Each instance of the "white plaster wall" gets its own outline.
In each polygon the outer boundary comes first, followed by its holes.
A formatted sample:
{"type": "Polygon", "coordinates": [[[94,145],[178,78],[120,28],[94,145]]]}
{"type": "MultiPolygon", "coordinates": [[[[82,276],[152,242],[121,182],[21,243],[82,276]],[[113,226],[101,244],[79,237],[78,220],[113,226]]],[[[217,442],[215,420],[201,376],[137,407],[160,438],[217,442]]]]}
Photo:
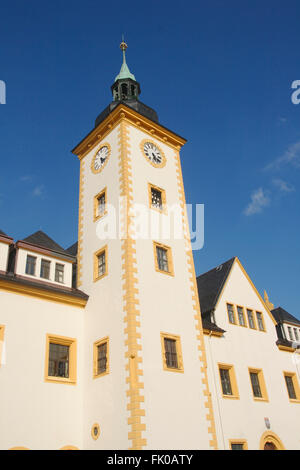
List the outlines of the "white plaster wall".
{"type": "MultiPolygon", "coordinates": [[[[153,241],[150,235],[150,239],[137,239],[137,270],[141,320],[141,337],[144,377],[144,387],[146,418],[145,416],[147,447],[151,449],[208,449],[210,436],[207,431],[209,424],[206,420],[208,410],[204,406],[204,399],[198,347],[199,343],[196,338],[194,311],[192,307],[192,298],[184,240],[162,239],[156,236],[154,240],[170,246],[172,250],[175,277],[155,271],[153,241]],[[160,332],[179,335],[181,339],[184,369],[184,373],[164,371],[163,367],[160,332]]],[[[156,168],[147,162],[140,149],[140,141],[145,138],[155,142],[156,140],[133,126],[129,126],[132,163],[133,201],[149,207],[148,182],[165,190],[168,205],[179,204],[179,192],[175,162],[175,150],[157,140],[157,144],[164,152],[167,160],[166,167],[156,168]]]]}
{"type": "Polygon", "coordinates": [[[81,289],[91,295],[85,311],[85,372],[84,425],[84,446],[88,449],[129,449],[126,403],[125,352],[125,336],[123,331],[125,327],[122,300],[121,243],[117,235],[116,239],[99,239],[96,231],[98,224],[102,226],[107,223],[109,216],[105,216],[99,221],[93,222],[94,196],[107,187],[107,202],[115,207],[118,214],[119,192],[119,167],[118,126],[94,149],[84,158],[83,215],[83,244],[82,259],[83,273],[81,289]],[[93,343],[109,335],[109,352],[110,373],[99,378],[93,379],[93,343]],[[107,255],[108,275],[97,281],[93,282],[93,254],[107,244],[107,255]],[[111,155],[105,167],[101,173],[95,175],[91,170],[91,161],[96,151],[107,142],[111,145],[111,155]],[[91,426],[97,422],[100,426],[101,435],[97,441],[93,440],[91,436],[91,426]]]}
{"type": "Polygon", "coordinates": [[[226,330],[224,337],[220,338],[206,336],[206,345],[210,383],[210,390],[213,396],[214,409],[218,433],[219,448],[229,449],[229,439],[247,439],[249,449],[258,449],[261,436],[267,429],[263,418],[269,417],[271,425],[271,430],[277,434],[287,449],[300,449],[300,403],[290,403],[282,371],[298,372],[291,353],[278,350],[276,343],[277,337],[274,325],[264,306],[249,283],[236,261],[233,267],[230,277],[223,292],[215,313],[217,325],[226,330]],[[235,325],[231,325],[228,320],[226,302],[251,308],[263,313],[267,333],[235,325]],[[221,385],[219,376],[218,363],[230,364],[234,365],[240,399],[236,400],[222,397],[221,385]],[[263,370],[269,402],[254,401],[253,397],[248,368],[251,367],[263,370]]]}
{"type": "Polygon", "coordinates": [[[32,251],[19,248],[17,252],[15,273],[19,275],[25,276],[34,280],[49,282],[61,286],[72,287],[72,263],[40,254],[32,251]],[[35,275],[30,275],[25,273],[26,267],[27,254],[36,258],[36,268],[35,275]],[[49,279],[40,278],[41,260],[43,259],[51,262],[50,269],[50,275],[49,279]],[[55,269],[56,263],[59,264],[64,265],[64,282],[62,283],[55,281],[55,269]]]}
{"type": "Polygon", "coordinates": [[[83,389],[83,331],[84,309],[78,308],[22,295],[0,291],[0,324],[5,325],[5,363],[0,366],[0,445],[2,450],[17,446],[22,446],[32,449],[59,449],[64,446],[71,445],[83,448],[82,425],[83,420],[82,411],[83,389]],[[69,337],[77,339],[77,385],[50,383],[44,381],[46,344],[46,333],[69,337]]]}
{"type": "Polygon", "coordinates": [[[8,257],[9,249],[9,245],[0,241],[0,271],[6,271],[7,269],[8,257]]]}

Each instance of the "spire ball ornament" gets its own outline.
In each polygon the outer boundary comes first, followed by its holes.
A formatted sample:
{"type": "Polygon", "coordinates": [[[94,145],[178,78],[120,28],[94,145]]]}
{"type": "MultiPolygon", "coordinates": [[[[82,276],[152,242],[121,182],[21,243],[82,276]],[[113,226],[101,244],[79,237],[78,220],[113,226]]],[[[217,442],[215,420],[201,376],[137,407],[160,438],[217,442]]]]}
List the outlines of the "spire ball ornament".
{"type": "Polygon", "coordinates": [[[127,51],[125,50],[129,47],[128,46],[124,40],[125,39],[123,39],[120,45],[120,49],[123,51],[127,51]]]}

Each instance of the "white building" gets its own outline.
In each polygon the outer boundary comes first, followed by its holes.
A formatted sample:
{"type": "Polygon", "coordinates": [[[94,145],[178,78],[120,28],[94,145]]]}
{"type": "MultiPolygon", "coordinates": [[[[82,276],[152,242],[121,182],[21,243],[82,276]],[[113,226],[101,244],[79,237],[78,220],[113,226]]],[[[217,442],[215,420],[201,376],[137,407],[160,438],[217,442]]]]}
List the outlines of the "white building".
{"type": "Polygon", "coordinates": [[[78,243],[65,250],[41,231],[17,242],[0,231],[0,448],[58,449],[67,448],[92,449],[218,449],[242,448],[300,448],[298,422],[300,397],[295,349],[297,345],[285,337],[285,323],[293,324],[293,339],[300,322],[282,311],[272,314],[236,258],[196,279],[189,237],[179,151],[186,140],[159,124],[156,112],[139,101],[140,86],[128,69],[125,58],[126,43],[122,43],[123,65],[112,87],[113,101],[96,119],[95,128],[72,150],[80,162],[79,221],[78,243]],[[173,208],[184,236],[164,238],[158,227],[169,226],[173,208]],[[149,216],[151,223],[151,236],[137,237],[148,221],[149,216]]]}

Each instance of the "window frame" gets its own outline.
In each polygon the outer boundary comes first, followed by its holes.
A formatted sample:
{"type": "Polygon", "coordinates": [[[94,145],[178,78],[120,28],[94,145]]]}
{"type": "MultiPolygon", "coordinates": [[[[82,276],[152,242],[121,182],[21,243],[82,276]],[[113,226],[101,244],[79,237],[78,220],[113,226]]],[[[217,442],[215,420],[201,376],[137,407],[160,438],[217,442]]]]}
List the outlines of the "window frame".
{"type": "Polygon", "coordinates": [[[109,374],[110,370],[109,353],[109,337],[107,336],[105,337],[100,339],[93,343],[93,378],[95,379],[103,376],[109,374]],[[107,344],[106,355],[106,370],[102,372],[98,373],[98,347],[105,343],[107,344]]]}
{"type": "Polygon", "coordinates": [[[107,187],[103,188],[98,194],[94,196],[93,213],[93,218],[94,222],[100,219],[106,215],[107,213],[107,187]],[[100,214],[98,212],[98,201],[104,194],[105,198],[104,212],[100,214]]]}
{"type": "Polygon", "coordinates": [[[239,323],[237,321],[237,313],[235,308],[235,304],[234,304],[230,302],[226,302],[226,308],[228,320],[229,324],[234,325],[239,325],[239,323]],[[230,319],[228,308],[228,306],[232,306],[233,310],[233,312],[234,322],[231,322],[230,319]]]}
{"type": "Polygon", "coordinates": [[[94,282],[95,282],[101,279],[106,276],[107,276],[108,272],[108,258],[107,254],[108,252],[107,245],[106,245],[94,253],[94,267],[93,274],[94,282]],[[98,257],[103,253],[105,253],[105,271],[103,274],[99,275],[98,268],[98,257]]]}
{"type": "Polygon", "coordinates": [[[288,397],[290,402],[293,403],[300,403],[300,389],[297,377],[297,375],[295,372],[283,371],[284,380],[287,391],[288,397]],[[296,397],[297,398],[290,398],[288,387],[286,381],[285,377],[290,377],[292,380],[293,385],[296,397]]]}
{"type": "Polygon", "coordinates": [[[157,272],[169,275],[170,276],[174,276],[174,267],[173,262],[172,251],[171,247],[154,241],[153,244],[154,253],[155,269],[157,272]],[[162,270],[159,268],[157,252],[157,248],[161,248],[167,252],[168,270],[169,271],[162,270]]]}
{"type": "Polygon", "coordinates": [[[1,324],[0,325],[0,368],[2,364],[2,359],[4,350],[4,346],[5,330],[5,325],[1,324]]]}
{"type": "Polygon", "coordinates": [[[73,385],[76,385],[77,381],[77,339],[58,335],[55,335],[47,333],[46,336],[46,344],[45,365],[45,369],[44,378],[45,382],[56,383],[61,383],[73,385]],[[49,376],[49,361],[50,343],[69,347],[69,377],[63,377],[49,376]]]}
{"type": "Polygon", "coordinates": [[[265,381],[264,377],[263,370],[258,368],[248,367],[250,384],[253,398],[253,400],[257,401],[261,401],[268,402],[269,400],[265,381]],[[251,378],[251,373],[257,374],[260,391],[262,396],[257,398],[254,394],[251,378]]]}
{"type": "Polygon", "coordinates": [[[244,307],[240,305],[236,305],[236,314],[238,322],[237,324],[242,327],[247,328],[248,324],[247,326],[247,320],[245,314],[245,309],[244,307]],[[241,324],[239,318],[239,312],[238,310],[239,308],[242,309],[242,313],[244,321],[244,325],[241,324]]]}
{"type": "Polygon", "coordinates": [[[243,446],[243,449],[241,450],[248,450],[248,443],[246,439],[230,439],[229,442],[229,449],[231,450],[235,450],[233,449],[232,448],[232,444],[239,444],[243,446]]]}
{"type": "Polygon", "coordinates": [[[163,189],[151,183],[148,183],[148,188],[149,204],[149,208],[163,214],[167,215],[166,195],[166,191],[163,189]],[[161,209],[156,207],[152,205],[152,189],[161,193],[161,197],[162,207],[161,209]]]}
{"type": "Polygon", "coordinates": [[[59,283],[60,284],[64,284],[65,276],[65,265],[61,263],[55,263],[55,269],[54,278],[55,282],[59,283]],[[63,279],[62,281],[57,280],[57,272],[58,272],[57,268],[58,266],[62,266],[63,267],[62,271],[63,277],[62,275],[63,279]]]}
{"type": "Polygon", "coordinates": [[[35,276],[36,278],[37,262],[37,257],[32,255],[27,254],[26,256],[25,271],[25,275],[31,276],[35,276]],[[28,262],[28,258],[32,258],[34,261],[34,274],[28,273],[27,270],[28,262]]]}
{"type": "Polygon", "coordinates": [[[239,394],[236,377],[234,367],[232,364],[218,363],[219,378],[220,382],[220,387],[221,393],[223,398],[230,399],[240,399],[239,394]],[[232,395],[228,395],[223,393],[223,389],[221,377],[221,372],[220,374],[221,369],[224,370],[228,370],[229,374],[230,383],[231,387],[232,395]]]}
{"type": "Polygon", "coordinates": [[[51,261],[43,258],[41,258],[40,263],[40,277],[41,279],[50,280],[51,268],[51,261]],[[42,270],[44,266],[43,265],[44,263],[48,266],[49,270],[48,277],[46,277],[42,276],[42,270]]]}
{"type": "Polygon", "coordinates": [[[163,370],[172,372],[183,373],[184,369],[182,353],[181,340],[180,336],[162,332],[160,333],[161,341],[162,358],[163,364],[163,370]],[[178,368],[168,367],[166,359],[165,341],[163,340],[167,339],[175,341],[177,360],[178,368]]]}
{"type": "Polygon", "coordinates": [[[256,315],[255,315],[256,323],[258,331],[265,332],[266,332],[266,328],[264,318],[263,312],[259,311],[255,311],[256,315]],[[260,329],[259,326],[258,316],[257,315],[260,314],[261,316],[262,323],[263,329],[260,329]]]}
{"type": "Polygon", "coordinates": [[[256,319],[254,314],[255,310],[250,308],[246,308],[246,310],[248,325],[249,329],[256,330],[258,329],[256,323],[256,319]],[[249,312],[247,311],[252,312],[253,326],[254,324],[253,328],[250,324],[248,313],[249,312]]]}

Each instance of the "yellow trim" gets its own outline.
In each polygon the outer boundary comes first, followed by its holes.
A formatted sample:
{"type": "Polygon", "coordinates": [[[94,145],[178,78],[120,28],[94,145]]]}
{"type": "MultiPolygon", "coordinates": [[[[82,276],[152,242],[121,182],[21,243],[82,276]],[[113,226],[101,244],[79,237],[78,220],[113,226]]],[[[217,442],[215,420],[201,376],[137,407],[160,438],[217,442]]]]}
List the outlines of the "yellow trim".
{"type": "Polygon", "coordinates": [[[169,246],[153,241],[154,256],[155,268],[156,271],[161,273],[171,275],[169,276],[174,276],[174,268],[173,263],[172,250],[169,246]],[[166,271],[159,269],[157,254],[157,250],[155,249],[158,247],[163,249],[167,251],[168,271],[166,271]]]}
{"type": "Polygon", "coordinates": [[[0,282],[0,290],[4,290],[18,294],[23,295],[40,298],[40,299],[55,302],[62,303],[76,307],[83,308],[86,306],[87,301],[86,299],[74,297],[65,293],[60,293],[56,291],[52,291],[44,290],[38,287],[29,286],[25,286],[16,282],[12,282],[1,279],[0,282]]]}
{"type": "Polygon", "coordinates": [[[248,445],[247,440],[243,439],[230,439],[229,442],[229,449],[232,450],[231,445],[234,444],[242,444],[243,446],[243,450],[248,450],[248,445]]]}
{"type": "Polygon", "coordinates": [[[103,170],[107,164],[108,161],[111,155],[111,147],[109,143],[105,142],[106,143],[101,143],[101,144],[94,153],[94,155],[91,161],[91,170],[94,174],[98,174],[103,171],[103,170]],[[104,163],[104,165],[97,170],[95,170],[94,165],[97,154],[103,147],[107,147],[108,149],[108,155],[104,163]]]}
{"type": "Polygon", "coordinates": [[[236,306],[232,303],[228,302],[226,302],[226,307],[228,319],[229,324],[234,325],[238,325],[237,318],[237,313],[235,307],[236,306]],[[233,310],[234,322],[231,322],[230,319],[228,310],[228,306],[232,306],[233,308],[233,310]]]}
{"type": "Polygon", "coordinates": [[[110,370],[109,369],[109,338],[108,336],[106,337],[101,339],[93,343],[93,378],[97,378],[109,374],[110,370]],[[98,346],[99,346],[106,343],[107,344],[106,357],[107,360],[106,365],[106,369],[105,371],[98,374],[98,346]]]}
{"type": "Polygon", "coordinates": [[[2,356],[4,340],[5,329],[5,325],[0,325],[0,366],[1,368],[2,360],[2,356]]]}
{"type": "Polygon", "coordinates": [[[163,370],[167,371],[184,373],[183,360],[180,336],[170,334],[161,332],[160,334],[161,340],[162,356],[163,366],[163,370]],[[177,360],[178,364],[178,368],[171,368],[167,366],[166,359],[166,355],[165,344],[164,339],[170,339],[175,341],[177,360]]]}
{"type": "Polygon", "coordinates": [[[249,377],[252,394],[255,401],[261,401],[268,402],[269,400],[267,391],[264,377],[262,369],[260,369],[249,367],[248,369],[249,373],[249,377]],[[258,377],[258,380],[262,397],[256,397],[254,396],[250,373],[256,373],[258,377]]]}
{"type": "MultiPolygon", "coordinates": [[[[140,323],[139,319],[140,315],[138,294],[139,295],[137,271],[136,262],[136,241],[133,236],[132,229],[134,222],[134,217],[132,214],[133,198],[132,177],[132,162],[129,141],[129,132],[127,126],[127,122],[125,118],[129,114],[126,112],[120,114],[121,119],[118,136],[119,152],[119,174],[120,192],[122,207],[122,221],[121,232],[123,236],[121,243],[122,271],[123,307],[125,315],[124,319],[125,327],[124,332],[127,337],[125,341],[126,350],[125,355],[127,376],[126,381],[128,388],[126,392],[128,401],[127,408],[129,415],[127,422],[129,426],[128,438],[131,442],[131,446],[128,450],[140,450],[147,445],[147,440],[143,436],[143,432],[146,431],[146,424],[142,423],[142,419],[145,415],[145,409],[141,409],[141,403],[145,400],[142,391],[144,384],[142,378],[143,374],[142,361],[142,351],[140,327],[140,323]]],[[[123,105],[117,107],[123,109],[123,105]]],[[[135,114],[141,119],[141,115],[135,114]]]]}
{"type": "Polygon", "coordinates": [[[203,334],[206,335],[217,337],[221,337],[223,336],[223,332],[216,331],[207,329],[204,328],[203,330],[203,334]]]}
{"type": "Polygon", "coordinates": [[[286,385],[289,401],[292,403],[300,403],[300,390],[298,381],[296,373],[294,372],[283,371],[285,385],[286,385]],[[287,386],[285,378],[287,376],[292,378],[292,382],[293,384],[296,397],[295,399],[290,398],[289,395],[287,386]]]}
{"type": "Polygon", "coordinates": [[[287,346],[281,345],[277,345],[278,349],[282,351],[294,353],[292,352],[295,352],[295,348],[294,348],[287,346]]]}
{"type": "Polygon", "coordinates": [[[100,249],[96,252],[94,254],[94,263],[93,278],[94,282],[95,282],[101,279],[107,275],[108,273],[108,257],[107,253],[108,253],[107,245],[106,245],[100,249]],[[105,272],[99,276],[98,273],[98,255],[105,253],[105,272]]]}
{"type": "Polygon", "coordinates": [[[73,154],[77,155],[80,160],[83,158],[105,138],[116,126],[126,124],[128,123],[133,126],[159,141],[167,144],[177,150],[186,143],[186,140],[163,127],[159,124],[154,122],[135,111],[122,104],[120,104],[111,112],[107,118],[103,121],[78,144],[72,151],[73,154]]]}
{"type": "Polygon", "coordinates": [[[105,187],[104,189],[95,196],[94,197],[94,203],[93,208],[94,208],[93,212],[94,216],[93,218],[94,222],[98,220],[107,214],[107,188],[105,187]],[[99,214],[98,213],[98,199],[104,195],[105,197],[105,207],[103,213],[99,214]]]}
{"type": "Polygon", "coordinates": [[[81,159],[80,164],[80,172],[79,193],[79,197],[78,220],[78,242],[77,265],[77,287],[79,288],[82,284],[82,276],[83,266],[82,262],[83,256],[83,219],[84,197],[84,180],[85,161],[81,159]]]}
{"type": "Polygon", "coordinates": [[[205,418],[207,422],[207,430],[209,437],[209,444],[210,448],[217,450],[218,448],[214,414],[211,394],[209,388],[207,369],[207,363],[204,336],[203,334],[202,321],[196,277],[195,270],[194,261],[191,244],[185,197],[179,151],[177,150],[174,155],[176,167],[178,192],[182,217],[182,222],[184,229],[185,246],[187,258],[187,267],[189,275],[190,289],[194,314],[196,338],[198,346],[200,368],[200,372],[202,377],[202,391],[203,395],[199,399],[204,402],[204,406],[208,410],[205,418]]]}
{"type": "Polygon", "coordinates": [[[67,445],[65,446],[59,449],[62,450],[79,450],[78,447],[70,445],[67,445]]]}
{"type": "Polygon", "coordinates": [[[98,423],[94,423],[91,429],[91,435],[94,440],[97,440],[100,436],[101,432],[100,427],[98,423]],[[94,434],[94,429],[97,429],[98,431],[97,435],[94,434]]]}
{"type": "Polygon", "coordinates": [[[46,343],[45,366],[45,374],[44,376],[45,382],[57,383],[61,383],[75,385],[77,380],[77,339],[58,335],[46,334],[46,343]],[[48,376],[49,359],[49,351],[50,343],[57,344],[65,346],[69,346],[69,378],[61,377],[48,376]]]}
{"type": "Polygon", "coordinates": [[[30,450],[30,449],[25,447],[19,446],[11,448],[8,450],[30,450]]]}
{"type": "Polygon", "coordinates": [[[152,184],[153,183],[148,183],[148,188],[149,204],[149,208],[163,214],[167,215],[168,211],[167,212],[166,198],[166,194],[165,190],[152,184]],[[152,205],[152,191],[151,193],[152,188],[157,191],[161,192],[162,208],[162,209],[157,208],[152,205]]]}
{"type": "Polygon", "coordinates": [[[235,373],[234,366],[230,364],[218,363],[219,375],[220,384],[222,397],[228,399],[240,399],[239,394],[236,377],[235,373]],[[223,389],[222,384],[220,370],[224,369],[229,371],[229,378],[231,386],[232,394],[233,395],[227,395],[223,393],[223,389]]]}
{"type": "Polygon", "coordinates": [[[143,139],[140,143],[140,148],[143,155],[147,162],[150,163],[153,167],[158,168],[163,168],[166,164],[166,158],[164,153],[157,143],[152,140],[148,139],[143,139]],[[150,160],[149,159],[145,153],[144,149],[144,145],[147,143],[150,143],[154,145],[160,151],[162,159],[161,162],[162,163],[156,164],[150,160]]]}
{"type": "Polygon", "coordinates": [[[285,450],[285,448],[281,440],[280,439],[274,432],[270,431],[265,431],[267,432],[264,432],[262,436],[261,436],[259,448],[260,450],[264,450],[264,447],[267,442],[271,442],[276,446],[277,450],[285,450]]]}

